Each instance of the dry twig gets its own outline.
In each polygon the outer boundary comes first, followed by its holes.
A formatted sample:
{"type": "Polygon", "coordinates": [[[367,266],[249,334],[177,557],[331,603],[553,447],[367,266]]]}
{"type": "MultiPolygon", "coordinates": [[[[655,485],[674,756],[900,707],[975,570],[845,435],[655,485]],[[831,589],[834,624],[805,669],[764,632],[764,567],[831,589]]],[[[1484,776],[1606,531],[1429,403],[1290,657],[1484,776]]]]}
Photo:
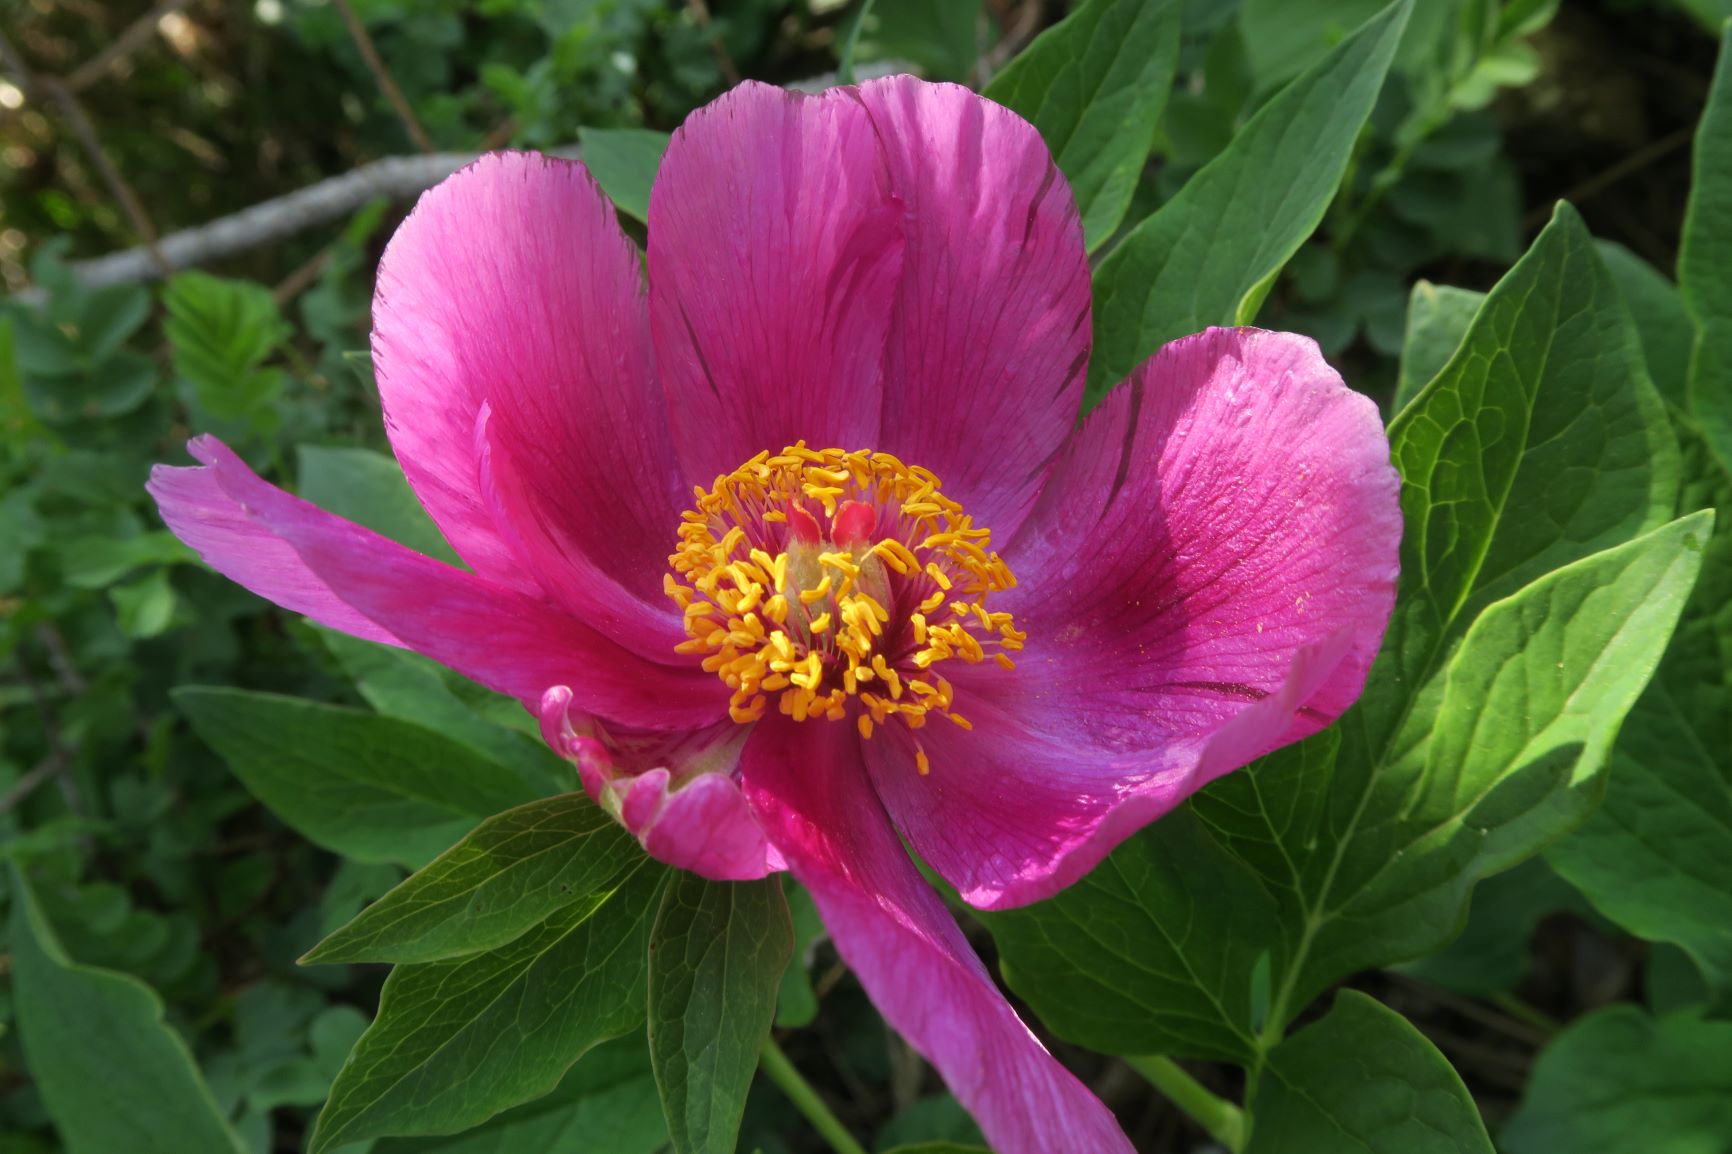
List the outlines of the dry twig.
{"type": "Polygon", "coordinates": [[[349,0],[333,0],[339,11],[358,50],[403,124],[414,145],[424,154],[433,154],[435,149],[387,67],[379,56],[370,36],[356,15],[349,0]]]}

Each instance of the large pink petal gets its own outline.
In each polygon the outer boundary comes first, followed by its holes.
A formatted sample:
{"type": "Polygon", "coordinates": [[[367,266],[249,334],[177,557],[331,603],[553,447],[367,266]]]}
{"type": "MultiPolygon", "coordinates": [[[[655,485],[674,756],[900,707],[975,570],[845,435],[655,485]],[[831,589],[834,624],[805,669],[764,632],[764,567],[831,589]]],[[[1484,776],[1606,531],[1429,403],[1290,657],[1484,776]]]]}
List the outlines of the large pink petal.
{"type": "Polygon", "coordinates": [[[725,717],[726,691],[716,679],[696,669],[655,664],[634,656],[549,603],[433,560],[320,509],[264,482],[218,440],[203,436],[188,446],[205,469],[156,468],[150,485],[168,525],[216,569],[256,593],[332,627],[415,650],[535,709],[549,686],[570,685],[582,711],[643,728],[689,730],[725,717]]]}
{"type": "Polygon", "coordinates": [[[897,76],[861,85],[859,93],[878,130],[897,196],[904,202],[906,247],[887,353],[882,447],[937,474],[950,494],[1000,541],[1008,540],[1029,509],[1053,455],[1076,422],[1091,345],[1089,272],[1080,220],[1068,185],[1036,130],[1015,114],[960,87],[897,76]]]}
{"type": "Polygon", "coordinates": [[[797,878],[812,892],[836,946],[889,1023],[937,1068],[954,1094],[977,1119],[997,1154],[1050,1154],[1054,1151],[1130,1154],[1132,1149],[1109,1110],[1045,1050],[1002,996],[945,907],[909,859],[866,779],[852,726],[819,721],[800,723],[772,714],[756,727],[742,758],[745,794],[797,878]]]}
{"type": "Polygon", "coordinates": [[[1352,639],[1342,634],[1299,652],[1281,685],[1205,734],[1159,737],[1143,751],[1106,749],[1079,742],[1074,735],[1045,731],[985,695],[971,697],[963,708],[974,728],[968,732],[943,724],[928,725],[916,735],[899,726],[881,726],[864,748],[875,788],[911,845],[973,905],[985,909],[1011,908],[1048,897],[1078,880],[1128,836],[1162,816],[1208,782],[1316,729],[1315,719],[1304,707],[1337,675],[1352,639]],[[920,774],[915,759],[915,736],[928,759],[929,772],[920,774]]]}
{"type": "Polygon", "coordinates": [[[977,724],[971,735],[936,726],[922,731],[932,773],[920,779],[900,734],[872,755],[876,784],[917,851],[976,904],[998,908],[1044,897],[1080,875],[1121,839],[1218,774],[1328,725],[1358,697],[1393,604],[1400,530],[1397,481],[1375,405],[1347,388],[1306,337],[1242,329],[1214,330],[1167,345],[1109,397],[1065,446],[1036,509],[1006,554],[1022,585],[1003,598],[1030,636],[1013,674],[986,665],[956,672],[957,710],[977,724]]]}
{"type": "Polygon", "coordinates": [[[877,447],[884,343],[901,262],[901,213],[892,193],[870,120],[859,103],[842,93],[808,96],[748,82],[692,115],[672,139],[651,194],[648,257],[657,372],[668,397],[672,426],[687,481],[705,484],[764,449],[775,451],[797,440],[849,449],[877,447]]]}
{"type": "Polygon", "coordinates": [[[771,846],[734,777],[741,747],[749,731],[728,718],[708,729],[684,733],[624,733],[599,726],[571,710],[573,693],[560,685],[545,693],[540,708],[541,731],[551,748],[577,765],[585,791],[638,839],[648,853],[667,864],[719,881],[753,880],[786,867],[779,853],[771,846]]]}
{"type": "MultiPolygon", "coordinates": [[[[527,153],[494,153],[483,157],[425,194],[393,238],[381,263],[374,312],[374,354],[388,431],[410,483],[463,558],[481,575],[525,589],[543,588],[590,623],[633,645],[639,619],[666,633],[669,608],[660,579],[676,532],[684,485],[672,464],[662,393],[652,377],[648,317],[637,251],[620,231],[613,209],[580,164],[527,153]]],[[[643,644],[657,656],[668,648],[663,635],[643,644]]]]}

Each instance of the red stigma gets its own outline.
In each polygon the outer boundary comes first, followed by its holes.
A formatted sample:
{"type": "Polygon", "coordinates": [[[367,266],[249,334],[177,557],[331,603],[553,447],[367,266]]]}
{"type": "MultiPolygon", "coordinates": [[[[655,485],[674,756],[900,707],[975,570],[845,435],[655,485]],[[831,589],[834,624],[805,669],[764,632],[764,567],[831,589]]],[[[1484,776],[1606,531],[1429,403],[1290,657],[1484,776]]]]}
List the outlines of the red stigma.
{"type": "Polygon", "coordinates": [[[805,545],[817,545],[823,538],[822,528],[816,518],[798,501],[790,503],[787,510],[787,522],[794,540],[805,545]]]}
{"type": "Polygon", "coordinates": [[[832,521],[832,538],[838,545],[852,546],[869,542],[877,530],[878,514],[874,505],[854,500],[848,500],[841,503],[832,521]]]}

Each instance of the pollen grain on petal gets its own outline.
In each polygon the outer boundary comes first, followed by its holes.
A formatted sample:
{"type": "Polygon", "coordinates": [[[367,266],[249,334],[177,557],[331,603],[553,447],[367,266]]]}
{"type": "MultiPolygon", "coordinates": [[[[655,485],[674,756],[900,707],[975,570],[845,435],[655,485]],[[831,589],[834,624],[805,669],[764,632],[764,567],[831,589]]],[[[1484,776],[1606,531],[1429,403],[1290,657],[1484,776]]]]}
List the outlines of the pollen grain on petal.
{"type": "MultiPolygon", "coordinates": [[[[934,667],[953,659],[972,664],[990,660],[1008,672],[1016,667],[1008,655],[1026,640],[1009,613],[990,609],[989,597],[1015,585],[1014,574],[990,546],[990,534],[942,492],[939,479],[929,471],[873,450],[811,449],[802,441],[775,454],[762,452],[696,495],[696,506],[682,515],[664,590],[682,611],[687,639],[676,650],[692,655],[731,688],[730,715],[744,725],[760,719],[771,706],[796,721],[853,719],[863,739],[894,719],[917,731],[933,713],[969,729],[968,720],[952,711],[953,689],[934,667]]],[[[922,776],[931,771],[924,749],[917,747],[917,767],[922,776]]]]}

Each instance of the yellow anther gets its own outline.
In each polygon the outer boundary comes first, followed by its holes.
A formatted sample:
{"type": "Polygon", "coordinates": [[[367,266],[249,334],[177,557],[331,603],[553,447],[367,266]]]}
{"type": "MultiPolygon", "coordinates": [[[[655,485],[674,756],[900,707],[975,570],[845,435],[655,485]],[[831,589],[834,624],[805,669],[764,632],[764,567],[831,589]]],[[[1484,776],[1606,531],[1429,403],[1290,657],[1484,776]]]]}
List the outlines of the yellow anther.
{"type": "MultiPolygon", "coordinates": [[[[775,454],[763,451],[707,489],[695,489],[696,505],[681,516],[663,592],[680,608],[687,635],[674,649],[693,656],[730,688],[729,716],[745,725],[764,717],[771,704],[793,720],[844,720],[852,715],[863,739],[894,718],[919,731],[935,712],[968,730],[968,719],[951,712],[954,690],[932,667],[954,657],[973,664],[990,656],[1002,669],[1016,669],[1010,656],[1025,639],[1010,614],[989,608],[989,596],[1016,584],[1008,567],[990,548],[990,535],[945,495],[934,474],[885,454],[866,450],[813,449],[800,442],[775,454]],[[880,509],[882,537],[841,549],[821,537],[843,501],[862,501],[880,509]],[[890,650],[911,633],[915,644],[909,652],[890,650]],[[937,625],[929,619],[947,604],[951,609],[937,625]],[[801,589],[795,571],[818,584],[801,589]],[[893,620],[891,609],[904,605],[905,620],[893,620]]],[[[925,751],[917,745],[917,766],[923,776],[931,770],[925,751]]]]}

